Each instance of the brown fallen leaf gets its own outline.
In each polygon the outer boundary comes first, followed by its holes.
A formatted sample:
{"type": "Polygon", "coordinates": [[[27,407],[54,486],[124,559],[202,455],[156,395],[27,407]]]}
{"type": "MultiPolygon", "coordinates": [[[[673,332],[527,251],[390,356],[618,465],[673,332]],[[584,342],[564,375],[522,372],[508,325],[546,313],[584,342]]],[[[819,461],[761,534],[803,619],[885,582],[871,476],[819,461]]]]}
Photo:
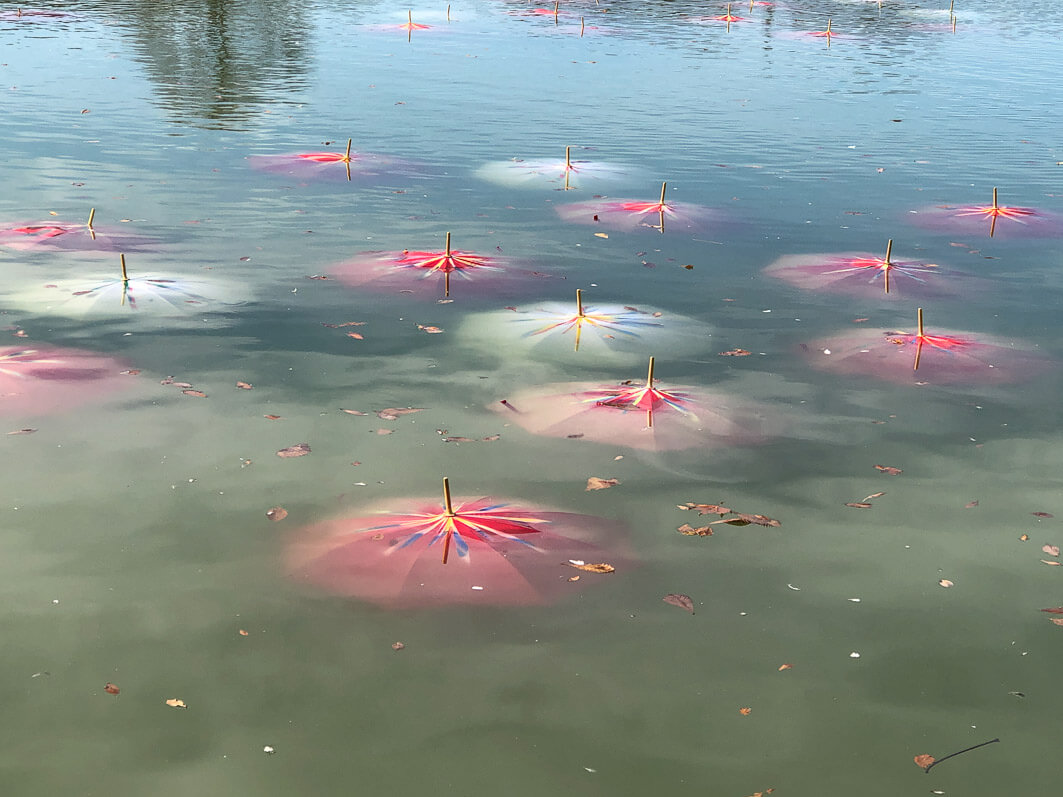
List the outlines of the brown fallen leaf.
{"type": "Polygon", "coordinates": [[[501,435],[497,434],[492,434],[494,435],[489,435],[482,438],[481,439],[482,442],[492,442],[497,441],[501,439],[501,435]]]}
{"type": "Polygon", "coordinates": [[[120,692],[120,688],[115,684],[109,682],[105,684],[104,691],[112,695],[118,695],[120,692]]]}
{"type": "Polygon", "coordinates": [[[595,232],[594,235],[596,237],[603,238],[607,239],[609,237],[608,234],[600,232],[595,232]]]}
{"type": "Polygon", "coordinates": [[[593,491],[607,489],[620,484],[620,481],[614,478],[605,479],[598,477],[589,477],[586,486],[585,491],[593,491]]]}
{"type": "Polygon", "coordinates": [[[865,502],[885,496],[887,494],[884,492],[877,492],[869,495],[862,499],[865,502]]]}
{"type": "Polygon", "coordinates": [[[964,507],[965,509],[974,508],[979,506],[979,502],[978,500],[974,500],[972,501],[967,503],[964,507]]]}
{"type": "Polygon", "coordinates": [[[692,615],[695,614],[694,605],[692,598],[684,594],[673,593],[665,595],[662,599],[665,603],[684,609],[692,615]]]}
{"type": "Polygon", "coordinates": [[[730,518],[723,518],[719,520],[712,521],[710,525],[720,524],[724,524],[740,526],[751,525],[750,524],[768,527],[781,527],[781,522],[772,518],[757,514],[739,513],[735,512],[736,517],[730,518]]]}
{"type": "Polygon", "coordinates": [[[420,330],[425,332],[429,334],[439,334],[444,332],[444,329],[434,326],[427,326],[418,324],[417,327],[420,330]]]}
{"type": "Polygon", "coordinates": [[[181,391],[185,395],[202,398],[206,398],[207,394],[201,391],[193,389],[185,389],[181,391]]]}
{"type": "Polygon", "coordinates": [[[395,430],[391,429],[383,428],[375,430],[375,434],[382,436],[393,434],[395,430]]]}
{"type": "Polygon", "coordinates": [[[717,355],[719,356],[730,356],[735,357],[750,356],[751,352],[747,350],[738,348],[722,352],[717,355]]]}
{"type": "Polygon", "coordinates": [[[688,524],[684,524],[676,529],[677,531],[682,534],[689,536],[713,536],[713,531],[711,526],[706,526],[695,528],[688,524]]]}
{"type": "Polygon", "coordinates": [[[1053,518],[1054,516],[1053,514],[1045,512],[1036,511],[1031,513],[1033,516],[1041,518],[1053,518]]]}
{"type": "Polygon", "coordinates": [[[1025,534],[1022,534],[1018,539],[1021,541],[1025,542],[1029,540],[1029,535],[1025,534]]]}
{"type": "Polygon", "coordinates": [[[868,509],[872,508],[872,504],[865,502],[850,502],[845,504],[845,506],[855,508],[859,508],[868,509]]]}
{"type": "Polygon", "coordinates": [[[366,325],[367,322],[361,321],[350,321],[335,324],[331,323],[322,323],[322,326],[329,328],[341,328],[355,326],[361,326],[366,325]]]}
{"type": "Polygon", "coordinates": [[[358,340],[363,340],[365,339],[363,335],[359,333],[355,332],[350,332],[346,333],[347,337],[358,340]]]}
{"type": "Polygon", "coordinates": [[[1056,614],[1063,614],[1063,607],[1058,607],[1056,608],[1047,608],[1039,610],[1042,612],[1056,614]]]}
{"type": "Polygon", "coordinates": [[[684,510],[697,510],[699,515],[712,514],[724,515],[730,513],[732,510],[724,506],[712,504],[700,504],[689,502],[684,505],[677,505],[677,508],[684,510]]]}
{"type": "Polygon", "coordinates": [[[897,468],[892,466],[874,465],[875,469],[881,472],[885,473],[889,475],[898,475],[902,473],[902,469],[897,468]]]}
{"type": "Polygon", "coordinates": [[[1058,557],[1060,554],[1060,550],[1059,546],[1048,544],[1042,545],[1042,551],[1047,554],[1054,557],[1058,557]]]}
{"type": "Polygon", "coordinates": [[[478,442],[475,439],[466,437],[458,436],[448,436],[441,438],[443,442],[459,442],[457,443],[466,442],[478,442]]]}
{"type": "Polygon", "coordinates": [[[238,632],[239,635],[244,637],[249,636],[249,632],[244,629],[239,629],[238,632]]]}
{"type": "Polygon", "coordinates": [[[14,430],[7,433],[7,435],[11,436],[20,435],[25,435],[32,434],[38,431],[36,428],[24,428],[22,429],[14,430]]]}
{"type": "Polygon", "coordinates": [[[127,369],[129,370],[124,370],[120,372],[119,371],[120,375],[133,375],[133,376],[141,374],[141,369],[127,369]]]}
{"type": "Polygon", "coordinates": [[[386,420],[395,420],[402,416],[422,411],[427,408],[416,408],[412,407],[398,408],[393,407],[375,411],[377,416],[381,419],[386,420]]]}
{"type": "Polygon", "coordinates": [[[253,389],[253,385],[250,383],[242,381],[238,381],[234,384],[237,388],[245,390],[249,390],[253,389]]]}
{"type": "Polygon", "coordinates": [[[566,564],[571,567],[578,569],[582,571],[604,574],[615,572],[615,567],[606,563],[586,563],[581,560],[569,560],[566,564]]]}
{"type": "Polygon", "coordinates": [[[793,665],[789,663],[784,663],[778,667],[778,671],[784,671],[792,669],[793,665]]]}
{"type": "Polygon", "coordinates": [[[171,707],[182,708],[188,708],[183,700],[175,698],[165,700],[166,705],[171,707]]]}
{"type": "Polygon", "coordinates": [[[284,458],[292,458],[304,456],[312,452],[308,443],[300,443],[277,451],[277,456],[284,458]]]}
{"type": "Polygon", "coordinates": [[[1050,619],[1052,623],[1057,625],[1058,626],[1063,626],[1063,618],[1050,618],[1050,619]]]}
{"type": "Polygon", "coordinates": [[[1042,559],[1041,562],[1047,565],[1054,566],[1058,566],[1063,565],[1063,562],[1055,560],[1046,560],[1042,559]]]}
{"type": "Polygon", "coordinates": [[[948,579],[940,579],[938,583],[941,587],[945,588],[949,588],[954,586],[954,582],[948,579]]]}
{"type": "Polygon", "coordinates": [[[395,641],[391,646],[393,650],[398,651],[405,649],[405,644],[400,641],[395,641]]]}
{"type": "Polygon", "coordinates": [[[278,420],[282,419],[282,416],[270,414],[267,414],[263,416],[265,419],[272,420],[278,420]]]}
{"type": "Polygon", "coordinates": [[[743,707],[739,709],[739,713],[743,716],[749,716],[753,710],[749,707],[743,707]]]}
{"type": "Polygon", "coordinates": [[[282,507],[277,506],[270,509],[266,512],[266,517],[273,521],[280,521],[284,519],[288,516],[287,510],[282,507]]]}
{"type": "Polygon", "coordinates": [[[914,756],[914,761],[917,765],[925,770],[934,764],[936,760],[934,757],[928,754],[922,754],[914,756]]]}
{"type": "Polygon", "coordinates": [[[367,416],[368,413],[356,410],[340,408],[341,412],[351,415],[356,416],[367,416]]]}

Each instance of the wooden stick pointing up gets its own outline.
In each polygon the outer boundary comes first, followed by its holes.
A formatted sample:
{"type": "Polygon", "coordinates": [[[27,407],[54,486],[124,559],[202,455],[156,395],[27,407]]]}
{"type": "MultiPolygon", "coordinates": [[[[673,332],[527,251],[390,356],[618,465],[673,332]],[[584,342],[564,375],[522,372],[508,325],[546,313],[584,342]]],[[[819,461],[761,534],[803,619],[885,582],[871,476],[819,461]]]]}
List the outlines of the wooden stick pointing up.
{"type": "Polygon", "coordinates": [[[448,230],[446,234],[443,269],[444,275],[445,298],[450,296],[450,273],[452,264],[451,261],[451,234],[448,230]]]}
{"type": "Polygon", "coordinates": [[[913,370],[917,370],[919,366],[920,362],[924,336],[923,313],[923,309],[918,307],[917,312],[918,325],[917,338],[917,347],[913,370]]]}
{"type": "Polygon", "coordinates": [[[997,187],[993,187],[993,197],[991,219],[990,237],[994,237],[996,222],[999,214],[998,195],[997,187]]]}
{"type": "Polygon", "coordinates": [[[890,293],[890,286],[889,282],[890,278],[890,271],[892,267],[892,263],[890,259],[893,243],[893,239],[889,239],[886,252],[885,258],[883,262],[884,282],[885,293],[890,293]]]}
{"type": "MultiPolygon", "coordinates": [[[[445,515],[448,519],[454,517],[455,514],[453,510],[449,482],[448,478],[444,476],[443,481],[444,507],[445,515]]],[[[449,554],[451,539],[453,532],[452,528],[448,523],[445,539],[442,561],[443,565],[447,564],[449,554]]]]}

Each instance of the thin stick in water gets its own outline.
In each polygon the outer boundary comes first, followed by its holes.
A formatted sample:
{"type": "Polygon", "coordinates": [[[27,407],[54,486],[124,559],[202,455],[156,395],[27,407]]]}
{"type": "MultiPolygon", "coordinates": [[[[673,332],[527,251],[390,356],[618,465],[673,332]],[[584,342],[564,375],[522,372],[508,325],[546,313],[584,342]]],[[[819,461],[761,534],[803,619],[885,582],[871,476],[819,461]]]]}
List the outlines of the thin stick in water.
{"type": "Polygon", "coordinates": [[[920,363],[924,336],[923,309],[918,307],[917,311],[918,327],[916,340],[917,344],[916,354],[913,367],[913,371],[918,369],[920,363]]]}
{"type": "MultiPolygon", "coordinates": [[[[446,518],[452,518],[455,514],[453,510],[449,482],[448,478],[444,476],[443,481],[444,509],[446,518]]],[[[452,528],[448,525],[446,533],[442,561],[443,565],[447,564],[449,553],[452,534],[452,528]]]]}
{"type": "Polygon", "coordinates": [[[998,737],[994,739],[980,743],[956,752],[950,754],[940,759],[937,759],[930,764],[924,767],[924,771],[929,773],[930,769],[948,759],[959,755],[1000,741],[998,737]]]}
{"type": "Polygon", "coordinates": [[[890,271],[892,267],[891,256],[892,247],[893,243],[893,239],[889,239],[886,252],[885,258],[883,262],[884,282],[885,293],[890,293],[890,271]]]}

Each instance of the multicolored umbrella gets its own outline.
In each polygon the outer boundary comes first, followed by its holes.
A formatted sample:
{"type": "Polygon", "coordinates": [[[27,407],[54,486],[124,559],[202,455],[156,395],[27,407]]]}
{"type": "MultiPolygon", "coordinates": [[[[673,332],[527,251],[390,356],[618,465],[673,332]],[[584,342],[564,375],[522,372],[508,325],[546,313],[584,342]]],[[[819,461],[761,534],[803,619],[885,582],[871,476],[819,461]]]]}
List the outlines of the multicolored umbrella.
{"type": "Polygon", "coordinates": [[[559,187],[568,190],[599,182],[611,181],[626,175],[631,170],[624,165],[571,159],[571,146],[566,146],[564,160],[550,161],[527,161],[519,159],[488,163],[475,172],[478,177],[500,185],[523,187],[532,187],[542,184],[559,187]]]}
{"type": "Polygon", "coordinates": [[[390,168],[400,165],[396,159],[378,154],[351,151],[352,139],[348,139],[345,153],[331,152],[311,152],[249,156],[248,159],[253,168],[266,172],[283,174],[300,179],[344,179],[351,182],[353,176],[364,177],[378,176],[390,168]]]}
{"type": "Polygon", "coordinates": [[[451,233],[447,231],[444,250],[438,251],[364,252],[330,269],[330,273],[343,284],[352,287],[411,293],[427,298],[450,297],[455,280],[462,283],[461,293],[482,293],[485,289],[500,290],[507,284],[526,280],[550,278],[545,273],[514,267],[512,260],[499,256],[489,256],[451,249],[451,233]]]}
{"type": "Polygon", "coordinates": [[[122,361],[108,356],[80,350],[34,344],[23,346],[0,346],[0,415],[32,416],[70,409],[96,400],[129,387],[133,381],[121,372],[129,370],[129,366],[122,361]]]}
{"type": "Polygon", "coordinates": [[[763,273],[805,290],[823,290],[861,295],[879,294],[933,296],[953,295],[957,293],[959,273],[940,268],[935,264],[911,260],[896,260],[892,258],[893,238],[887,244],[885,258],[880,258],[868,253],[824,253],[784,256],[765,268],[763,273]],[[950,276],[957,279],[949,281],[950,276]]]}
{"type": "Polygon", "coordinates": [[[488,498],[451,498],[448,478],[443,480],[443,502],[417,498],[364,516],[335,518],[302,530],[288,550],[288,567],[292,576],[334,594],[363,599],[390,608],[435,607],[457,604],[502,605],[536,605],[579,592],[593,577],[574,578],[579,572],[568,565],[589,563],[616,566],[618,524],[592,517],[520,506],[508,501],[488,498]],[[605,554],[604,541],[609,540],[613,553],[605,554]]]}
{"type": "Polygon", "coordinates": [[[580,224],[595,225],[614,230],[627,231],[642,229],[652,229],[663,234],[667,228],[673,230],[702,231],[719,220],[716,212],[703,206],[688,203],[666,202],[667,181],[662,186],[659,201],[618,200],[604,201],[595,200],[558,206],[554,208],[563,220],[580,224]]]}
{"type": "Polygon", "coordinates": [[[123,231],[94,227],[95,208],[91,208],[86,224],[57,222],[20,224],[0,230],[0,245],[14,250],[25,251],[36,249],[45,249],[75,251],[128,252],[144,251],[152,242],[146,239],[128,235],[123,231]]]}
{"type": "Polygon", "coordinates": [[[1029,207],[1006,206],[998,204],[998,190],[994,186],[992,204],[987,206],[939,206],[925,209],[909,214],[909,219],[918,226],[931,229],[946,229],[981,234],[988,232],[990,237],[1009,235],[1045,237],[1063,235],[1063,220],[1055,214],[1029,207]]]}
{"type": "Polygon", "coordinates": [[[581,290],[576,290],[576,306],[559,303],[546,303],[531,311],[508,310],[470,315],[459,331],[461,337],[479,344],[487,342],[496,350],[502,340],[508,352],[518,345],[527,348],[529,354],[544,356],[554,361],[569,354],[584,363],[588,361],[625,361],[646,356],[647,349],[668,350],[673,356],[704,351],[711,329],[690,319],[648,308],[614,305],[584,307],[581,290]]]}
{"type": "Polygon", "coordinates": [[[812,342],[801,346],[815,368],[836,373],[866,375],[894,382],[944,384],[1011,383],[1030,378],[1050,364],[1049,360],[1012,342],[966,332],[944,331],[930,335],[924,330],[922,308],[918,309],[918,327],[915,333],[899,331],[871,332],[812,342]]]}
{"type": "Polygon", "coordinates": [[[679,450],[761,442],[769,435],[767,415],[752,402],[731,397],[719,392],[680,387],[664,389],[654,384],[654,360],[651,356],[645,385],[628,382],[618,385],[582,384],[553,385],[518,395],[490,407],[532,434],[581,440],[647,450],[679,450]]]}

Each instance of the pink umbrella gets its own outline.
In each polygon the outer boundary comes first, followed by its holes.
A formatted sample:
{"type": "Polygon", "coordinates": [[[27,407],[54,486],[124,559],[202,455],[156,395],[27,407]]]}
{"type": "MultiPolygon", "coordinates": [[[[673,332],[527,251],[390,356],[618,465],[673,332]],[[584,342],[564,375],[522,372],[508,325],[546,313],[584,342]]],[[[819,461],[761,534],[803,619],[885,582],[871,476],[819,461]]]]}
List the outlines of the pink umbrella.
{"type": "MultiPolygon", "coordinates": [[[[747,21],[747,18],[737,16],[731,13],[731,3],[728,3],[725,13],[721,15],[705,16],[694,18],[694,22],[719,22],[726,23],[728,31],[732,23],[747,21]]],[[[752,12],[752,3],[749,8],[752,12]]]]}
{"type": "Polygon", "coordinates": [[[126,234],[122,231],[100,228],[93,226],[95,208],[92,208],[85,224],[54,222],[35,224],[22,224],[0,230],[0,245],[19,251],[38,249],[115,252],[119,251],[142,252],[151,241],[126,234]]]}
{"type": "Polygon", "coordinates": [[[496,499],[451,499],[448,479],[444,479],[444,500],[418,499],[365,516],[336,518],[303,529],[287,553],[290,574],[334,594],[363,599],[390,608],[431,607],[454,604],[517,605],[542,604],[579,591],[591,578],[573,579],[579,573],[570,564],[607,564],[601,541],[613,536],[612,549],[616,550],[617,525],[590,516],[519,507],[496,499]]]}
{"type": "Polygon", "coordinates": [[[1014,207],[998,205],[998,188],[994,187],[992,204],[988,206],[939,206],[921,210],[909,215],[911,219],[918,226],[933,229],[941,228],[978,234],[988,233],[991,238],[997,235],[1057,236],[1063,234],[1063,219],[1054,214],[1028,207],[1014,207]]]}
{"type": "Polygon", "coordinates": [[[451,249],[451,233],[447,231],[444,251],[363,252],[329,270],[341,283],[353,287],[365,287],[386,291],[401,291],[418,294],[428,298],[449,297],[455,281],[461,280],[463,293],[487,286],[497,288],[508,281],[547,277],[542,273],[512,268],[507,258],[482,255],[451,249]]]}
{"type": "Polygon", "coordinates": [[[678,228],[690,231],[701,231],[718,220],[718,213],[701,205],[665,201],[667,182],[662,184],[660,200],[656,201],[621,200],[603,201],[594,200],[558,206],[554,208],[563,220],[580,224],[597,225],[614,230],[629,231],[640,229],[653,229],[663,234],[665,230],[678,228]]]}
{"type": "Polygon", "coordinates": [[[805,290],[821,290],[862,295],[888,294],[945,295],[957,293],[955,285],[946,278],[962,276],[927,262],[891,259],[893,239],[889,239],[885,257],[880,258],[868,253],[830,253],[784,256],[765,268],[763,273],[805,290]]]}
{"type": "Polygon", "coordinates": [[[1030,378],[1049,364],[1047,359],[1023,350],[1011,342],[965,332],[944,331],[938,334],[928,334],[924,331],[922,308],[918,309],[918,331],[914,333],[898,331],[873,332],[805,344],[801,346],[816,368],[837,373],[867,375],[890,381],[906,383],[917,382],[939,384],[1011,383],[1030,378]]]}
{"type": "Polygon", "coordinates": [[[761,442],[767,437],[763,414],[750,402],[716,392],[681,387],[665,389],[654,385],[654,360],[651,356],[645,386],[629,382],[618,385],[580,384],[556,385],[523,394],[491,407],[529,432],[545,436],[578,439],[645,450],[677,450],[761,442]]]}
{"type": "Polygon", "coordinates": [[[92,401],[129,386],[131,380],[121,372],[130,368],[126,363],[105,355],[85,351],[42,345],[30,345],[25,347],[9,346],[0,347],[0,414],[7,415],[33,416],[72,408],[92,401]]]}
{"type": "Polygon", "coordinates": [[[0,20],[6,21],[15,20],[27,20],[42,19],[58,21],[74,21],[82,18],[78,15],[58,10],[48,9],[16,8],[16,10],[0,12],[0,20]]]}
{"type": "Polygon", "coordinates": [[[397,165],[398,161],[387,156],[377,154],[351,151],[352,139],[348,139],[345,153],[331,152],[313,152],[250,156],[248,159],[253,167],[262,171],[284,174],[301,179],[341,179],[352,180],[353,176],[364,177],[379,176],[384,170],[397,165]]]}

